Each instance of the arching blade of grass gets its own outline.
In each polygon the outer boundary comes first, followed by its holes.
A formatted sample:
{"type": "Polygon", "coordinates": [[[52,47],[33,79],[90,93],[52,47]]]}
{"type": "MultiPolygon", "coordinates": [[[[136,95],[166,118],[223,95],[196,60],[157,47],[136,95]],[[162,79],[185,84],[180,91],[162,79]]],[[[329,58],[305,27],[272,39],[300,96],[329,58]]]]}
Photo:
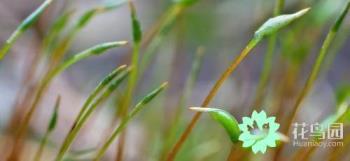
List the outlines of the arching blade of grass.
{"type": "Polygon", "coordinates": [[[99,14],[104,13],[111,10],[119,7],[122,3],[123,2],[113,5],[113,7],[105,5],[100,6],[87,10],[89,11],[84,12],[82,16],[78,19],[75,25],[69,30],[67,35],[65,35],[62,39],[56,46],[53,50],[51,61],[49,69],[50,69],[54,66],[59,62],[61,61],[61,60],[70,48],[77,34],[89,24],[93,18],[99,14]]]}
{"type": "MultiPolygon", "coordinates": [[[[310,9],[306,9],[302,10],[293,14],[283,15],[272,18],[265,22],[255,33],[253,38],[249,41],[247,45],[237,58],[234,59],[227,69],[223,72],[221,76],[216,82],[203,102],[201,107],[205,107],[209,105],[209,104],[216,94],[221,86],[224,82],[238,66],[248,55],[253,48],[264,38],[269,35],[273,34],[293,21],[299,18],[305,14],[310,9]]],[[[193,117],[191,121],[176,143],[173,148],[168,155],[167,161],[173,161],[176,155],[196,124],[202,114],[198,112],[193,117]]]]}
{"type": "Polygon", "coordinates": [[[103,11],[103,8],[94,8],[87,11],[80,17],[75,25],[69,30],[67,36],[66,34],[53,50],[52,56],[50,61],[51,61],[49,65],[49,70],[53,68],[57,63],[59,63],[64,56],[70,48],[76,36],[92,19],[95,16],[103,11]]]}
{"type": "MultiPolygon", "coordinates": [[[[350,1],[348,1],[346,6],[328,33],[323,43],[320,51],[317,57],[313,66],[310,74],[306,82],[297,98],[297,99],[293,107],[292,111],[288,117],[286,126],[282,130],[282,132],[287,133],[289,133],[292,124],[305,98],[309,93],[313,86],[320,72],[321,68],[321,67],[328,52],[328,50],[330,46],[337,34],[339,29],[343,23],[344,19],[348,12],[350,7],[350,1]]],[[[277,151],[275,158],[276,160],[279,159],[279,158],[284,147],[283,144],[282,145],[277,151]]]]}
{"type": "Polygon", "coordinates": [[[2,49],[0,51],[0,60],[4,59],[3,58],[8,52],[11,48],[12,46],[18,38],[36,22],[41,14],[46,10],[53,0],[45,0],[37,9],[24,20],[22,22],[12,34],[6,42],[2,49]]]}
{"type": "Polygon", "coordinates": [[[79,123],[82,117],[86,112],[86,111],[91,103],[98,94],[116,77],[124,71],[125,71],[126,67],[126,65],[122,65],[114,70],[104,78],[90,94],[86,100],[78,115],[75,120],[73,125],[71,129],[73,129],[77,123],[79,123]]]}
{"type": "MultiPolygon", "coordinates": [[[[137,85],[139,65],[140,44],[142,39],[142,31],[140,23],[137,17],[136,9],[133,2],[130,0],[128,0],[130,11],[132,29],[133,41],[133,49],[131,66],[133,67],[133,70],[131,71],[127,86],[125,99],[123,100],[122,105],[120,108],[120,118],[123,119],[126,117],[128,109],[132,101],[132,98],[134,94],[134,91],[137,85]]],[[[125,141],[126,137],[126,131],[124,131],[122,135],[121,140],[119,143],[117,148],[116,161],[120,161],[123,160],[124,146],[125,141]]]]}
{"type": "Polygon", "coordinates": [[[229,113],[228,112],[221,109],[215,108],[210,108],[194,107],[190,107],[190,111],[191,110],[199,112],[205,112],[209,113],[212,118],[217,122],[220,124],[221,124],[228,134],[232,142],[235,143],[238,141],[238,138],[240,134],[240,131],[237,120],[229,113]]]}
{"type": "MultiPolygon", "coordinates": [[[[16,99],[17,100],[13,108],[14,110],[12,117],[12,119],[9,124],[9,129],[15,129],[19,126],[16,120],[19,120],[21,114],[22,109],[21,109],[24,105],[29,103],[33,99],[33,95],[31,90],[25,90],[28,89],[35,89],[38,85],[38,80],[34,79],[40,63],[44,58],[45,54],[41,53],[51,53],[53,48],[57,46],[59,36],[67,25],[68,22],[71,18],[74,12],[73,10],[66,12],[62,15],[57,18],[50,27],[48,31],[45,35],[42,42],[41,46],[41,50],[37,53],[35,55],[31,60],[30,65],[26,69],[23,80],[22,78],[22,83],[16,99]]],[[[52,66],[55,65],[52,63],[48,63],[52,66]]],[[[50,71],[50,67],[47,70],[47,72],[50,71]]]]}
{"type": "Polygon", "coordinates": [[[57,123],[58,116],[60,104],[61,98],[59,95],[56,100],[56,101],[53,113],[50,120],[49,124],[43,138],[41,142],[38,150],[35,155],[34,160],[35,161],[40,161],[41,159],[41,157],[49,137],[55,128],[57,123]]]}
{"type": "Polygon", "coordinates": [[[36,111],[38,105],[46,89],[54,78],[72,65],[82,60],[91,56],[101,55],[102,54],[106,51],[112,48],[119,47],[124,45],[128,42],[124,41],[119,41],[121,42],[112,42],[100,44],[88,49],[81,52],[75,55],[51,71],[46,74],[44,78],[40,83],[38,89],[35,94],[33,102],[30,106],[28,111],[25,115],[23,120],[21,123],[16,135],[15,142],[12,153],[11,152],[10,158],[16,156],[14,155],[19,155],[22,146],[21,145],[24,138],[26,134],[27,129],[35,111],[36,111]]]}
{"type": "MultiPolygon", "coordinates": [[[[123,81],[129,74],[131,69],[130,68],[126,71],[124,71],[118,76],[99,97],[91,104],[90,102],[91,102],[93,98],[89,97],[87,101],[83,104],[85,105],[83,106],[88,105],[85,109],[86,109],[85,112],[81,112],[76,119],[77,122],[74,122],[74,124],[72,128],[66,137],[63,143],[55,160],[57,161],[61,161],[76,137],[78,133],[86,122],[87,120],[93,113],[100,104],[104,102],[123,81]]],[[[103,80],[104,83],[109,82],[111,78],[107,77],[107,79],[103,80]]],[[[94,91],[91,95],[99,94],[94,91]]],[[[91,96],[94,97],[96,96],[91,96]]]]}
{"type": "Polygon", "coordinates": [[[167,84],[167,82],[165,82],[159,87],[144,97],[140,102],[136,104],[132,111],[122,120],[120,124],[115,130],[112,134],[107,140],[106,142],[97,153],[96,157],[95,157],[94,161],[98,161],[101,160],[101,159],[109,147],[114,141],[119,134],[125,129],[127,125],[136,115],[137,114],[151,101],[162,91],[166,88],[167,84]]]}

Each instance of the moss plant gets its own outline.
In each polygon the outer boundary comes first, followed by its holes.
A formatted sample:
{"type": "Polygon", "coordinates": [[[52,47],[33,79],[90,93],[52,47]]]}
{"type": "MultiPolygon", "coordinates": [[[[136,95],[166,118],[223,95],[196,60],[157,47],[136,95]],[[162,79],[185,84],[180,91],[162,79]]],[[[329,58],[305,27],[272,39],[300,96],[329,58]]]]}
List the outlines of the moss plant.
{"type": "Polygon", "coordinates": [[[51,134],[55,128],[57,124],[58,115],[60,104],[61,98],[62,97],[58,96],[55,105],[54,110],[49,123],[45,134],[39,146],[39,148],[35,155],[34,160],[35,161],[40,161],[42,156],[42,154],[49,138],[51,134]]]}
{"type": "MultiPolygon", "coordinates": [[[[183,93],[180,98],[179,101],[177,108],[175,112],[171,127],[169,127],[169,132],[166,134],[168,135],[165,140],[164,147],[164,151],[162,151],[162,155],[166,155],[167,149],[168,151],[172,143],[176,137],[176,131],[180,128],[181,122],[181,118],[183,118],[184,114],[184,107],[186,106],[187,100],[191,97],[192,93],[192,91],[195,85],[200,72],[200,67],[201,69],[204,53],[204,47],[199,47],[197,50],[196,55],[192,64],[191,70],[188,77],[184,87],[183,89],[183,93]]],[[[164,157],[166,156],[162,156],[162,158],[164,157]]]]}
{"type": "MultiPolygon", "coordinates": [[[[291,113],[288,117],[286,126],[283,130],[284,133],[288,133],[290,131],[291,127],[292,124],[305,98],[309,93],[318,77],[319,73],[320,73],[321,67],[328,52],[330,46],[337,34],[349,10],[350,6],[350,1],[348,1],[346,6],[328,33],[323,43],[319,53],[312,68],[311,72],[306,82],[297,98],[297,99],[293,107],[293,109],[291,113]]],[[[285,146],[281,146],[276,155],[277,160],[278,159],[282,150],[285,146]]]]}
{"type": "Polygon", "coordinates": [[[91,94],[88,98],[84,104],[82,109],[76,118],[73,126],[68,134],[65,139],[57,155],[55,160],[57,161],[61,161],[76,137],[78,133],[86,122],[100,104],[104,102],[123,81],[129,74],[131,69],[130,68],[126,71],[121,71],[126,67],[121,66],[117,70],[113,72],[104,79],[91,94]],[[97,95],[106,85],[108,85],[107,89],[97,98],[92,103],[92,101],[97,95]],[[114,77],[118,77],[114,80],[113,79],[114,77]],[[111,82],[109,85],[107,83],[111,82]]]}
{"type": "MultiPolygon", "coordinates": [[[[263,98],[264,92],[268,83],[269,77],[271,72],[273,60],[273,55],[275,51],[277,41],[277,37],[276,34],[272,34],[268,39],[268,45],[266,54],[264,58],[263,68],[262,69],[256,94],[256,101],[254,107],[255,109],[259,108],[263,106],[262,101],[263,103],[263,98]]],[[[284,6],[285,1],[283,0],[276,0],[275,8],[274,10],[274,14],[272,15],[276,16],[280,15],[284,6]]]]}
{"type": "Polygon", "coordinates": [[[132,111],[123,119],[118,127],[113,131],[111,135],[107,140],[102,146],[100,150],[98,150],[96,157],[95,156],[94,161],[98,161],[102,159],[103,156],[109,147],[114,141],[118,135],[119,134],[125,129],[127,125],[136,115],[137,114],[151,101],[162,91],[167,87],[167,82],[165,82],[159,87],[145,96],[140,102],[136,104],[132,111]]]}
{"type": "MultiPolygon", "coordinates": [[[[232,62],[229,66],[223,73],[212,88],[200,107],[205,107],[209,105],[209,104],[216,94],[221,86],[224,82],[238,66],[248,55],[253,48],[265,37],[275,33],[280,29],[288,25],[288,24],[304,15],[310,9],[305,9],[296,13],[287,15],[283,15],[272,18],[265,22],[255,33],[254,37],[249,41],[247,45],[241,53],[232,62]]],[[[195,114],[185,130],[182,134],[179,139],[175,144],[168,155],[167,160],[171,161],[175,159],[176,155],[196,124],[202,114],[199,112],[195,114]]]]}
{"type": "Polygon", "coordinates": [[[117,68],[105,77],[97,86],[90,94],[88,98],[86,100],[74,122],[74,124],[71,129],[73,129],[77,123],[79,123],[82,117],[86,112],[88,108],[91,103],[95,98],[111,81],[125,70],[127,66],[125,65],[123,65],[117,68]]]}
{"type": "Polygon", "coordinates": [[[24,20],[21,23],[17,28],[12,34],[9,39],[5,42],[5,44],[1,50],[0,48],[0,60],[4,59],[3,58],[8,52],[17,39],[27,30],[36,22],[41,14],[46,10],[53,0],[45,0],[37,9],[24,20]]]}
{"type": "MultiPolygon", "coordinates": [[[[128,1],[129,5],[131,17],[132,30],[133,40],[133,49],[131,66],[135,69],[131,71],[129,80],[128,81],[128,85],[126,91],[126,95],[122,103],[122,105],[120,111],[120,115],[121,119],[125,118],[129,107],[132,101],[132,98],[134,94],[134,91],[136,87],[138,78],[139,62],[140,45],[142,38],[142,31],[140,23],[137,17],[136,9],[132,1],[130,0],[128,1]]],[[[119,161],[123,160],[124,143],[125,143],[126,134],[124,133],[118,146],[117,159],[115,160],[119,161]]]]}
{"type": "MultiPolygon", "coordinates": [[[[264,6],[256,5],[259,15],[247,16],[256,20],[270,11],[265,10],[266,5],[274,4],[271,18],[264,22],[255,32],[242,50],[223,71],[198,107],[189,107],[195,112],[188,124],[186,122],[188,115],[183,111],[188,101],[197,103],[197,99],[189,100],[193,92],[201,96],[204,88],[193,90],[196,85],[203,57],[203,48],[198,48],[192,62],[188,62],[189,55],[185,55],[186,50],[194,46],[203,37],[212,36],[211,41],[227,37],[221,31],[227,31],[232,25],[220,26],[220,24],[203,23],[208,17],[215,16],[220,17],[222,13],[226,14],[229,9],[227,5],[233,5],[237,3],[215,2],[205,2],[193,10],[188,10],[201,0],[173,0],[156,4],[160,8],[167,7],[164,12],[151,12],[161,16],[147,31],[143,33],[134,0],[106,0],[106,2],[90,8],[78,15],[70,4],[63,4],[63,10],[47,29],[37,30],[39,43],[28,44],[39,44],[38,52],[27,57],[31,60],[25,63],[24,70],[19,70],[22,75],[15,73],[22,80],[17,92],[14,111],[3,138],[0,142],[9,140],[10,146],[4,146],[5,153],[0,155],[0,160],[15,161],[25,159],[36,161],[45,160],[44,155],[54,152],[55,161],[91,160],[98,161],[112,158],[116,161],[121,161],[131,157],[135,160],[164,160],[168,161],[181,160],[269,160],[281,161],[287,153],[291,160],[305,160],[322,159],[331,161],[348,159],[350,146],[350,135],[346,135],[350,122],[350,86],[341,86],[340,91],[326,89],[327,94],[334,92],[336,101],[333,112],[316,119],[320,128],[315,130],[329,136],[330,124],[343,123],[344,138],[336,146],[323,149],[316,146],[306,147],[294,146],[286,151],[289,138],[282,134],[291,134],[292,125],[299,113],[301,107],[318,79],[324,79],[331,65],[347,40],[349,26],[346,26],[346,17],[350,8],[350,0],[341,2],[329,0],[323,1],[299,1],[288,3],[289,9],[312,5],[311,13],[305,16],[309,9],[305,9],[292,14],[282,14],[286,0],[275,0],[272,4],[263,2],[264,6]],[[28,159],[32,137],[29,132],[31,123],[52,82],[70,67],[87,58],[105,53],[107,50],[125,45],[126,41],[102,43],[67,58],[79,33],[85,29],[98,15],[108,12],[128,3],[132,42],[125,58],[130,56],[131,60],[127,65],[118,66],[102,79],[90,92],[82,104],[72,123],[68,127],[68,132],[60,144],[49,143],[55,130],[58,118],[61,96],[57,97],[54,109],[45,128],[39,131],[44,131],[34,150],[33,158],[28,159]],[[223,103],[234,103],[234,116],[223,109],[209,107],[211,103],[225,82],[251,54],[255,47],[266,39],[267,44],[264,58],[256,61],[263,62],[253,102],[247,102],[252,93],[238,94],[239,102],[231,102],[231,98],[222,97],[223,103]],[[93,116],[103,108],[108,107],[111,97],[117,101],[107,115],[113,117],[106,123],[110,127],[104,131],[96,146],[71,148],[75,144],[80,144],[77,139],[79,135],[84,133],[83,128],[90,125],[89,121],[93,121],[93,116]],[[138,92],[139,87],[141,91],[149,85],[159,81],[159,77],[170,77],[175,85],[164,98],[160,96],[168,84],[164,83],[143,97],[138,92]],[[250,110],[245,103],[252,103],[254,109],[266,108],[275,116],[267,117],[267,113],[253,111],[251,117],[242,117],[240,125],[235,117],[250,110]],[[217,130],[212,122],[206,122],[205,126],[196,126],[202,114],[206,113],[225,129],[225,134],[217,130]],[[140,119],[137,135],[142,134],[141,138],[129,138],[136,133],[127,133],[131,122],[137,119],[142,110],[148,113],[140,119]],[[308,71],[311,55],[322,37],[326,36],[304,84],[304,72],[308,71]],[[216,12],[198,16],[198,11],[209,6],[220,10],[219,15],[216,12]],[[326,35],[322,32],[327,23],[341,12],[326,35]],[[124,152],[129,143],[138,143],[131,156],[124,152]],[[219,32],[207,33],[205,25],[216,28],[224,29],[219,32]],[[164,44],[161,58],[153,62],[158,50],[164,44]],[[185,75],[182,69],[192,65],[187,78],[180,77],[185,75]],[[175,36],[175,45],[167,40],[167,36],[175,36]],[[344,5],[345,9],[337,12],[338,6],[344,5]],[[186,16],[190,16],[190,21],[180,21],[186,16]],[[290,27],[286,32],[278,32],[285,27],[290,27]],[[190,28],[191,32],[184,32],[183,27],[190,28]],[[157,107],[152,110],[144,110],[149,106],[157,107]],[[266,153],[265,155],[252,155],[252,153],[266,153]],[[177,26],[179,33],[172,35],[177,26]],[[150,65],[156,70],[148,70],[150,65]],[[146,75],[149,71],[154,76],[146,75]],[[113,148],[113,153],[106,155],[113,148]],[[296,24],[288,25],[297,20],[296,24]],[[174,57],[177,52],[182,54],[174,57]],[[230,140],[225,139],[226,133],[230,140]],[[175,47],[175,52],[169,51],[175,47]],[[190,136],[193,130],[195,135],[190,136]],[[44,149],[50,146],[55,148],[44,149]]],[[[20,24],[0,48],[0,61],[9,53],[21,36],[29,30],[54,1],[50,0],[41,0],[44,2],[20,24]]],[[[332,82],[347,78],[342,59],[332,72],[332,82]]],[[[314,143],[325,144],[337,140],[321,139],[307,134],[306,138],[314,143]]],[[[203,81],[198,82],[199,87],[204,87],[211,74],[203,73],[203,81]]],[[[226,50],[226,44],[219,43],[218,46],[207,47],[211,50],[226,50]]],[[[207,61],[214,63],[223,59],[211,55],[207,61]]],[[[19,66],[10,62],[3,62],[5,68],[19,66]]],[[[244,81],[255,80],[255,76],[239,78],[244,81]]],[[[206,71],[214,71],[213,66],[205,64],[206,71]]],[[[239,84],[238,88],[246,91],[251,89],[239,84]]],[[[247,76],[246,68],[240,74],[247,76]]],[[[332,103],[329,98],[321,101],[332,103]]],[[[311,128],[307,128],[311,134],[312,124],[308,124],[311,128]]],[[[218,18],[218,22],[227,20],[218,18]]],[[[327,95],[316,95],[323,98],[327,95]]],[[[258,67],[255,63],[250,67],[258,67]]],[[[241,2],[250,5],[253,3],[241,2]]],[[[5,73],[10,73],[6,68],[5,73]]]]}
{"type": "Polygon", "coordinates": [[[74,10],[69,10],[71,11],[67,11],[57,18],[53,23],[43,41],[42,47],[45,53],[47,54],[51,53],[54,47],[58,40],[59,36],[63,31],[71,19],[75,12],[74,10]]]}
{"type": "MultiPolygon", "coordinates": [[[[350,96],[350,86],[341,86],[336,92],[336,109],[335,113],[331,114],[328,116],[320,123],[321,127],[326,127],[331,124],[336,123],[343,123],[345,126],[349,124],[350,108],[350,102],[349,104],[350,96]]],[[[310,160],[315,151],[320,147],[314,146],[306,149],[306,150],[301,148],[296,152],[294,154],[293,158],[296,158],[293,160],[298,160],[302,159],[306,160],[310,160]]],[[[317,140],[317,138],[314,138],[315,142],[322,142],[322,140],[317,140]]],[[[321,132],[325,132],[325,128],[324,130],[323,128],[321,132]]]]}
{"type": "Polygon", "coordinates": [[[144,46],[147,46],[143,58],[141,62],[141,69],[140,73],[142,74],[147,67],[150,63],[153,57],[155,56],[156,52],[155,52],[163,41],[166,36],[171,30],[173,27],[175,22],[183,12],[184,12],[190,7],[196,3],[200,0],[173,0],[174,4],[166,11],[164,15],[159,21],[153,28],[149,34],[145,36],[144,41],[144,46]]]}
{"type": "Polygon", "coordinates": [[[112,42],[100,44],[88,49],[81,52],[75,55],[58,66],[48,73],[41,82],[35,94],[33,102],[30,106],[29,109],[25,115],[23,120],[21,123],[16,135],[16,138],[12,153],[11,152],[10,158],[14,156],[11,155],[19,155],[16,153],[20,153],[20,147],[24,138],[26,134],[27,129],[31,120],[44,93],[46,89],[54,78],[72,65],[82,60],[91,56],[101,55],[102,54],[106,51],[112,48],[119,47],[124,45],[128,42],[122,41],[120,42],[112,42]]]}
{"type": "MultiPolygon", "coordinates": [[[[328,33],[323,43],[320,51],[313,66],[312,70],[307,81],[298,97],[296,102],[293,108],[293,112],[291,113],[289,121],[287,125],[291,125],[292,121],[293,122],[298,111],[305,98],[311,89],[315,82],[317,78],[324,60],[324,59],[328,52],[328,50],[332,42],[336,36],[339,30],[339,29],[343,23],[343,21],[349,10],[350,6],[350,1],[349,1],[346,6],[345,8],[334,24],[331,29],[328,33]]],[[[286,132],[290,127],[291,126],[286,126],[287,128],[286,132]]]]}
{"type": "Polygon", "coordinates": [[[233,143],[237,143],[240,132],[240,130],[238,126],[238,121],[229,113],[228,112],[218,108],[212,108],[194,107],[190,107],[190,111],[191,110],[198,112],[204,112],[209,113],[212,118],[217,122],[222,125],[222,126],[226,131],[228,134],[230,138],[233,143]]]}

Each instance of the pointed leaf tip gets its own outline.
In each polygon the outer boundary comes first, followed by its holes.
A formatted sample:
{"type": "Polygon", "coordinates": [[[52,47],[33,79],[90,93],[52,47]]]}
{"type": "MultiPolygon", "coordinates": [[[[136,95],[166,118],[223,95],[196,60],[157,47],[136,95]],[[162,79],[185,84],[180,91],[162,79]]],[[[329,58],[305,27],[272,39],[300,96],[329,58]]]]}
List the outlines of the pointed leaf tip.
{"type": "Polygon", "coordinates": [[[50,132],[54,130],[56,126],[58,117],[59,107],[60,109],[61,96],[59,95],[56,100],[53,113],[50,120],[48,128],[49,133],[50,132]]]}
{"type": "Polygon", "coordinates": [[[236,142],[238,141],[238,138],[240,134],[240,131],[237,120],[229,113],[228,112],[221,109],[215,108],[211,108],[195,107],[191,107],[188,109],[193,110],[199,112],[208,112],[213,119],[220,124],[221,124],[226,131],[230,137],[231,141],[235,143],[236,142]]]}
{"type": "Polygon", "coordinates": [[[277,31],[291,23],[293,21],[301,17],[307,13],[310,9],[311,8],[306,8],[304,9],[292,14],[288,14],[282,15],[268,19],[255,33],[255,37],[264,38],[262,37],[267,36],[277,32],[277,31]]]}
{"type": "Polygon", "coordinates": [[[95,46],[91,49],[93,54],[98,55],[99,55],[105,52],[105,51],[115,47],[118,47],[126,45],[129,42],[125,41],[117,41],[115,42],[109,42],[98,45],[95,46]]]}
{"type": "Polygon", "coordinates": [[[169,83],[167,82],[163,82],[165,83],[161,84],[160,88],[166,88],[167,87],[169,83]]]}
{"type": "Polygon", "coordinates": [[[131,14],[132,23],[133,39],[135,44],[137,44],[141,42],[142,36],[142,31],[140,22],[137,17],[136,10],[136,8],[134,4],[131,0],[128,1],[128,2],[131,14]]]}
{"type": "Polygon", "coordinates": [[[194,111],[201,112],[209,112],[214,110],[210,108],[198,107],[189,107],[189,109],[194,111]]]}

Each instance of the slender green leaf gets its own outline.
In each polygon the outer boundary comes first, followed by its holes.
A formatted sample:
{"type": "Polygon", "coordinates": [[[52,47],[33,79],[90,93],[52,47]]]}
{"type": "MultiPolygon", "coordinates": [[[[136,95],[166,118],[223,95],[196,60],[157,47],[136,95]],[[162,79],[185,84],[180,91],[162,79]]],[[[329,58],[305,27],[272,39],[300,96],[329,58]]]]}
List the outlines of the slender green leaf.
{"type": "Polygon", "coordinates": [[[228,134],[232,142],[236,143],[240,134],[240,131],[237,120],[229,113],[221,109],[215,108],[210,108],[194,107],[190,107],[190,109],[196,111],[201,112],[205,112],[209,113],[212,118],[224,127],[224,128],[228,134]]]}
{"type": "MultiPolygon", "coordinates": [[[[86,122],[89,117],[90,117],[100,104],[104,102],[112,93],[126,78],[129,75],[131,68],[129,68],[125,71],[122,71],[113,82],[111,82],[104,92],[93,102],[89,105],[89,107],[84,111],[86,112],[82,112],[81,118],[76,118],[76,121],[73,126],[71,130],[66,137],[57,155],[55,160],[57,161],[61,161],[66,153],[69,149],[74,140],[78,134],[78,133],[86,122]]],[[[85,101],[88,102],[89,100],[85,101]]],[[[84,105],[85,106],[86,102],[84,105]]]]}
{"type": "Polygon", "coordinates": [[[59,109],[60,105],[61,98],[59,95],[56,101],[53,114],[52,114],[50,122],[49,121],[48,131],[51,132],[55,129],[57,122],[59,109]]]}
{"type": "Polygon", "coordinates": [[[9,39],[5,42],[5,44],[1,50],[0,51],[0,60],[3,59],[3,58],[11,48],[13,44],[18,38],[23,33],[36,22],[39,17],[51,3],[54,0],[46,0],[31,14],[24,20],[22,22],[12,34],[9,39]]]}
{"type": "Polygon", "coordinates": [[[136,9],[133,2],[131,1],[129,1],[129,6],[131,14],[132,23],[133,39],[135,44],[137,44],[141,42],[142,36],[142,32],[140,23],[137,17],[136,10],[136,9]]]}
{"type": "Polygon", "coordinates": [[[98,161],[101,160],[101,159],[109,147],[114,141],[118,135],[119,134],[123,131],[131,119],[133,119],[135,116],[137,114],[152,100],[162,91],[166,88],[168,83],[166,82],[159,87],[144,97],[140,102],[136,104],[135,108],[121,121],[120,125],[116,128],[112,134],[107,140],[106,142],[102,147],[97,153],[96,157],[95,157],[94,161],[98,161]]]}
{"type": "Polygon", "coordinates": [[[53,23],[43,41],[43,47],[46,51],[47,53],[51,53],[51,51],[57,44],[57,40],[59,36],[67,25],[69,21],[70,21],[74,12],[74,10],[72,10],[66,12],[56,19],[54,23],[53,23]]]}
{"type": "Polygon", "coordinates": [[[38,151],[35,153],[34,157],[34,161],[40,161],[46,145],[51,133],[52,133],[56,126],[58,117],[58,111],[60,106],[61,96],[58,96],[56,100],[55,107],[54,105],[54,110],[52,115],[47,129],[42,140],[41,140],[38,151]]]}
{"type": "Polygon", "coordinates": [[[125,43],[127,42],[124,41],[120,42],[111,42],[98,45],[97,45],[82,52],[76,55],[64,62],[63,63],[46,74],[43,79],[40,83],[37,92],[36,92],[32,103],[28,111],[24,117],[23,122],[20,126],[19,128],[19,132],[18,136],[23,137],[21,136],[25,136],[30,122],[40,102],[45,91],[51,82],[57,75],[61,73],[72,65],[84,59],[93,55],[99,55],[103,53],[105,51],[112,48],[127,44],[125,43]]]}
{"type": "Polygon", "coordinates": [[[73,129],[75,126],[80,120],[84,114],[87,110],[88,108],[91,103],[100,92],[116,77],[124,71],[125,71],[126,67],[126,65],[122,65],[114,70],[104,78],[90,94],[86,100],[78,115],[77,116],[73,126],[71,129],[73,129]]]}
{"type": "Polygon", "coordinates": [[[76,55],[75,55],[66,61],[56,68],[57,69],[53,71],[54,76],[57,73],[59,73],[67,68],[73,64],[88,57],[95,55],[100,55],[104,53],[108,50],[112,48],[119,47],[127,44],[127,42],[125,41],[119,41],[117,42],[110,42],[97,45],[82,52],[76,55]]]}
{"type": "Polygon", "coordinates": [[[84,13],[79,19],[77,23],[75,28],[78,29],[80,29],[86,26],[94,16],[98,14],[101,10],[100,8],[94,8],[84,13]]]}
{"type": "Polygon", "coordinates": [[[197,2],[199,0],[173,0],[174,2],[179,4],[186,5],[191,5],[197,2]]]}

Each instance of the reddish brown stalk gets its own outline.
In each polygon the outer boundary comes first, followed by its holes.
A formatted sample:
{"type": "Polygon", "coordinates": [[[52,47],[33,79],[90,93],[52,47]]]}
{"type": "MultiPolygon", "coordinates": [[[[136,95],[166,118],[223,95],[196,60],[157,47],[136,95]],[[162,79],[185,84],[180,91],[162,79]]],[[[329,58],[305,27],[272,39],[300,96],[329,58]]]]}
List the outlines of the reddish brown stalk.
{"type": "MultiPolygon", "coordinates": [[[[311,72],[296,101],[296,102],[293,107],[291,114],[288,116],[287,121],[287,125],[283,130],[282,128],[282,133],[289,134],[291,127],[292,124],[295,120],[302,104],[303,104],[306,97],[312,89],[316,80],[317,80],[319,74],[322,68],[321,68],[326,57],[328,53],[329,48],[337,34],[341,25],[342,25],[343,21],[345,18],[350,8],[350,1],[348,1],[346,6],[345,8],[332,27],[328,33],[323,43],[320,51],[318,55],[312,68],[311,72]]],[[[279,160],[279,158],[284,147],[283,143],[280,148],[278,148],[275,158],[275,160],[279,160]]]]}
{"type": "MultiPolygon", "coordinates": [[[[185,5],[179,5],[172,6],[165,16],[161,18],[159,22],[154,25],[154,26],[146,36],[145,40],[139,45],[143,46],[147,46],[150,44],[154,37],[156,37],[165,27],[169,27],[167,25],[175,19],[183,12],[186,7],[185,5]]],[[[132,88],[129,89],[126,99],[122,105],[120,115],[122,119],[127,113],[127,110],[131,101],[131,95],[133,94],[134,90],[134,86],[137,82],[136,78],[134,83],[130,82],[132,88]]],[[[122,161],[123,159],[124,149],[126,136],[126,132],[127,130],[121,134],[117,148],[117,150],[116,161],[122,161]]],[[[130,0],[129,0],[129,4],[131,8],[135,7],[132,4],[130,0]]],[[[140,52],[138,51],[139,46],[138,45],[136,52],[140,52]]],[[[133,48],[132,52],[135,52],[135,48],[134,50],[133,48]]],[[[137,74],[141,74],[143,73],[139,73],[137,74]]],[[[135,65],[139,64],[137,63],[138,64],[133,64],[135,65]]]]}
{"type": "MultiPolygon", "coordinates": [[[[260,40],[261,39],[252,39],[254,40],[250,41],[246,48],[244,49],[236,59],[234,59],[230,65],[217,81],[210,91],[209,93],[203,102],[201,106],[201,107],[205,107],[208,106],[217,93],[221,86],[228,77],[234,72],[237,67],[244,59],[260,40]]],[[[176,142],[174,146],[169,153],[166,160],[169,161],[173,161],[175,158],[178,152],[190,134],[200,117],[202,113],[201,112],[197,112],[193,117],[191,121],[185,130],[180,137],[180,139],[176,142]]]]}

